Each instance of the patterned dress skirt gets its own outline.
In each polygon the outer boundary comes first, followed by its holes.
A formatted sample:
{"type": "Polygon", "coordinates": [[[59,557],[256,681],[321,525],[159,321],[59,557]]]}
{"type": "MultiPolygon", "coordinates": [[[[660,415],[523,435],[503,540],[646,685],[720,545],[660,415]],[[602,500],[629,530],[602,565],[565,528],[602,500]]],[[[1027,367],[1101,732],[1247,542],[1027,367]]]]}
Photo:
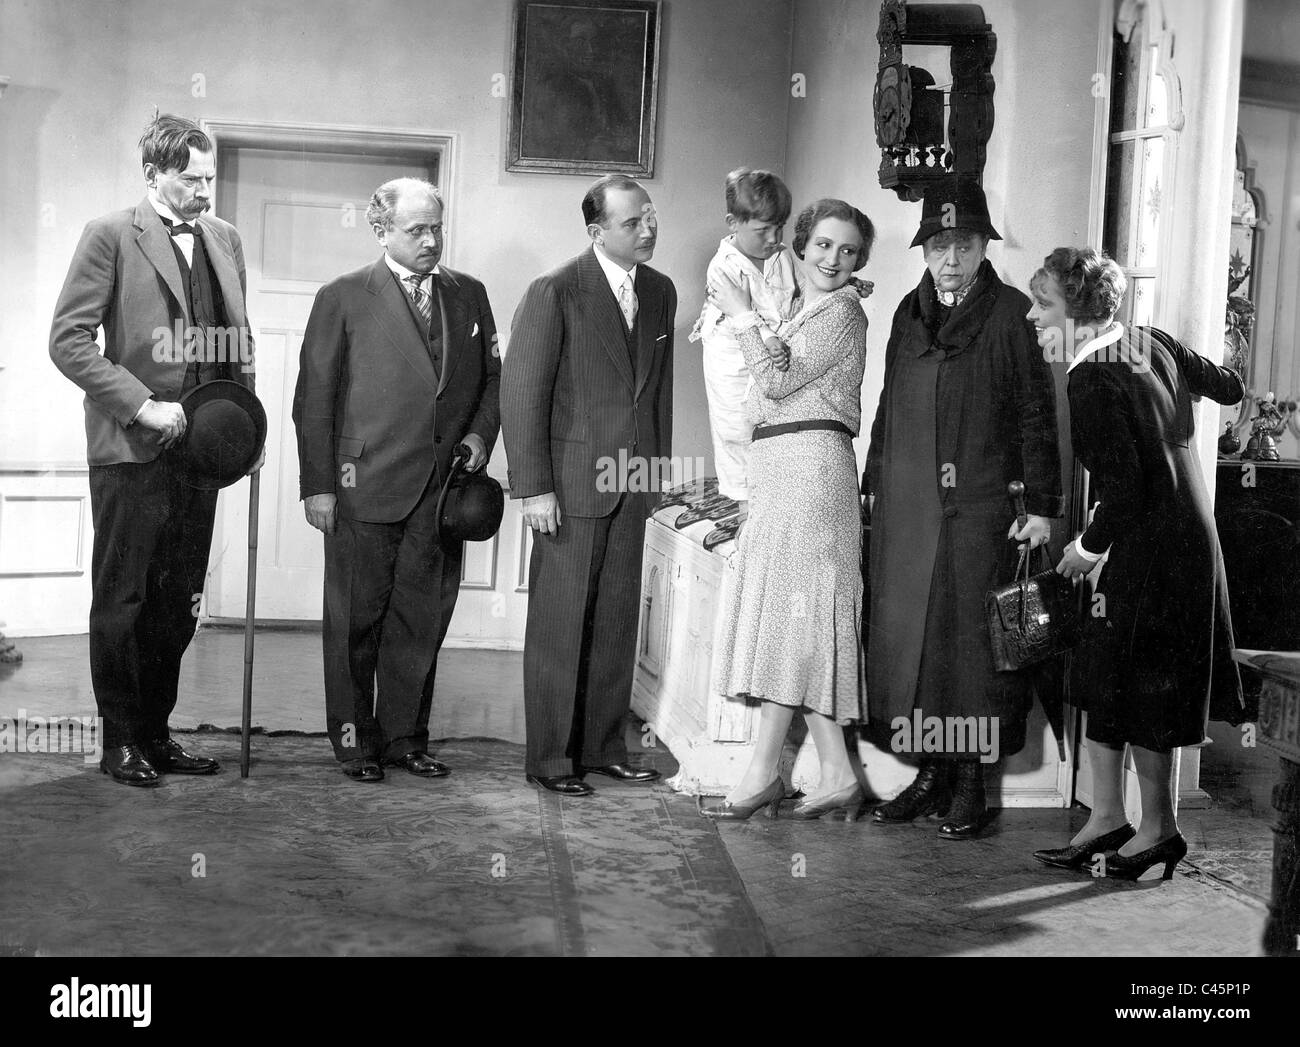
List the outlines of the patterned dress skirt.
{"type": "Polygon", "coordinates": [[[863,590],[860,563],[861,523],[859,491],[851,437],[843,433],[815,429],[753,441],[749,456],[750,508],[731,566],[722,640],[715,662],[715,690],[730,697],[760,699],[820,713],[842,724],[859,721],[863,713],[863,684],[860,635],[863,590]]]}

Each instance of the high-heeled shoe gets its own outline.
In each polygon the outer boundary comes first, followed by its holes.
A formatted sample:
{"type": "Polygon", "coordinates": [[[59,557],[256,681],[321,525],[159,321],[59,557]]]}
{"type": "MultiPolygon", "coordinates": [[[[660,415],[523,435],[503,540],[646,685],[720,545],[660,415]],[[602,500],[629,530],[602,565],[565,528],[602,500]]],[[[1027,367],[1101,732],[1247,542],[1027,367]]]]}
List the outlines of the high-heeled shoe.
{"type": "Polygon", "coordinates": [[[1180,832],[1143,851],[1131,856],[1122,856],[1116,852],[1104,855],[1104,874],[1110,878],[1137,880],[1151,867],[1163,861],[1166,865],[1161,880],[1170,880],[1177,865],[1187,854],[1188,844],[1180,832]]]}
{"type": "Polygon", "coordinates": [[[737,803],[726,801],[715,807],[708,808],[700,807],[700,813],[703,817],[719,820],[747,820],[759,809],[766,807],[768,818],[777,818],[779,805],[785,794],[785,786],[779,774],[769,786],[756,796],[737,803]]]}
{"type": "Polygon", "coordinates": [[[817,819],[831,812],[844,810],[846,822],[855,822],[865,803],[865,798],[859,784],[855,781],[851,786],[815,801],[802,800],[791,810],[791,817],[795,819],[817,819]]]}
{"type": "Polygon", "coordinates": [[[1053,867],[1077,870],[1089,864],[1094,854],[1115,850],[1135,835],[1135,830],[1130,823],[1124,825],[1094,838],[1081,844],[1052,849],[1041,849],[1033,852],[1033,857],[1044,864],[1053,867]]]}

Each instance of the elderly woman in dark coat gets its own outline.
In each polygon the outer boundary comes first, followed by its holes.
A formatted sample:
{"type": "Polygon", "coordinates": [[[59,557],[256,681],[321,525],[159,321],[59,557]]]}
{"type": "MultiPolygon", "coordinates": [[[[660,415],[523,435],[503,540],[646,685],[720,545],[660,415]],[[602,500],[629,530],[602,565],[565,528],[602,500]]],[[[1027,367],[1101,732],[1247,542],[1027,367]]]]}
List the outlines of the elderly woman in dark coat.
{"type": "Polygon", "coordinates": [[[1025,316],[1030,299],[1002,282],[984,256],[989,239],[998,239],[979,186],[954,178],[927,191],[920,230],[912,245],[924,245],[927,273],[896,310],[886,352],[885,375],[863,479],[863,493],[873,498],[866,696],[875,739],[883,741],[882,730],[936,717],[952,726],[940,751],[922,751],[912,736],[911,752],[923,752],[917,777],[899,796],[874,811],[876,822],[903,822],[928,814],[947,815],[938,832],[945,839],[968,839],[980,830],[986,816],[982,756],[990,763],[1023,747],[1030,692],[1024,673],[995,671],[984,610],[986,591],[1010,580],[1016,564],[1016,540],[1036,548],[1050,537],[1049,518],[1063,514],[1053,377],[1025,316]],[[1018,528],[1007,485],[1023,480],[1029,521],[1018,528]],[[997,743],[981,754],[978,739],[997,743]]]}
{"type": "Polygon", "coordinates": [[[1029,314],[1042,346],[1070,358],[1068,389],[1074,453],[1089,471],[1097,505],[1089,527],[1067,548],[1056,570],[1075,579],[1088,575],[1104,559],[1081,644],[1072,659],[1071,696],[1088,711],[1087,740],[1094,781],[1094,805],[1088,821],[1067,847],[1035,852],[1046,865],[1081,869],[1095,852],[1104,854],[1106,875],[1135,879],[1152,866],[1163,863],[1166,880],[1188,849],[1175,818],[1172,749],[1202,743],[1208,716],[1241,722],[1242,704],[1223,563],[1211,507],[1194,447],[1192,399],[1203,395],[1223,404],[1239,403],[1245,391],[1237,372],[1218,367],[1153,327],[1127,330],[1113,319],[1125,292],[1125,278],[1116,263],[1091,249],[1058,248],[1030,283],[1035,303],[1029,314]],[[1142,819],[1136,831],[1127,823],[1123,801],[1124,744],[1131,748],[1140,784],[1142,819]]]}

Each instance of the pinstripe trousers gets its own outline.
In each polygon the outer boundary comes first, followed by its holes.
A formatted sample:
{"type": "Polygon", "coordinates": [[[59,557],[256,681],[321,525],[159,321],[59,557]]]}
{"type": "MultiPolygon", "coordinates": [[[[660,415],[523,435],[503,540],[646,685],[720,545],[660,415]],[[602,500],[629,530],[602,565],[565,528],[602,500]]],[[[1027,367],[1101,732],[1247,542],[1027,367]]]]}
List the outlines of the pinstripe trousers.
{"type": "Polygon", "coordinates": [[[548,777],[580,773],[581,767],[626,762],[628,756],[622,730],[630,704],[635,656],[646,504],[641,494],[625,494],[611,514],[597,518],[563,516],[557,535],[536,534],[530,561],[528,613],[525,632],[524,681],[527,751],[525,773],[548,777]]]}

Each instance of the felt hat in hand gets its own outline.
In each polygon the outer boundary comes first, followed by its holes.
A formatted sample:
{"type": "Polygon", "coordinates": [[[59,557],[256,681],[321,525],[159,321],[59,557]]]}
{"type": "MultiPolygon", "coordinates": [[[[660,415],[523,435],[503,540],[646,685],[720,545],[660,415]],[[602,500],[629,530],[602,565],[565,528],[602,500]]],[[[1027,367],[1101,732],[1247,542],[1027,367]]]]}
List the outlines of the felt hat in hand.
{"type": "Polygon", "coordinates": [[[217,380],[198,385],[181,397],[180,403],[186,416],[186,430],[180,441],[171,450],[180,479],[187,484],[200,489],[213,490],[231,486],[247,473],[260,456],[267,434],[267,420],[264,408],[254,393],[241,383],[229,380],[217,380]]]}
{"type": "Polygon", "coordinates": [[[980,185],[969,178],[951,175],[926,188],[923,204],[922,220],[919,229],[910,246],[921,245],[932,236],[950,229],[959,229],[984,235],[989,240],[1003,239],[991,224],[985,195],[980,185]]]}
{"type": "Polygon", "coordinates": [[[436,524],[438,539],[443,545],[461,541],[482,541],[490,539],[499,530],[504,510],[504,493],[499,483],[483,471],[465,472],[463,465],[470,455],[470,449],[461,443],[454,451],[448,476],[440,491],[436,513],[436,524]]]}

